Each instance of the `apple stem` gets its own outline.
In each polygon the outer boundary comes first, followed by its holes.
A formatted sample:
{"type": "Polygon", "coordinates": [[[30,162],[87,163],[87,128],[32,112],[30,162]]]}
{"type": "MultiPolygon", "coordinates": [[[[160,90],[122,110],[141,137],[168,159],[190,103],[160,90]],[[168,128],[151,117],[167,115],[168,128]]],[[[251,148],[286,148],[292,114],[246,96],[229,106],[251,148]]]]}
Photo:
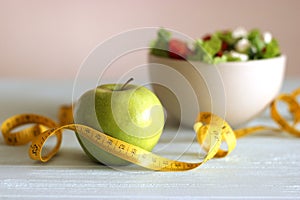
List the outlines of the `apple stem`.
{"type": "Polygon", "coordinates": [[[130,82],[134,80],[135,79],[131,78],[125,83],[124,83],[120,89],[121,90],[123,90],[130,82]]]}

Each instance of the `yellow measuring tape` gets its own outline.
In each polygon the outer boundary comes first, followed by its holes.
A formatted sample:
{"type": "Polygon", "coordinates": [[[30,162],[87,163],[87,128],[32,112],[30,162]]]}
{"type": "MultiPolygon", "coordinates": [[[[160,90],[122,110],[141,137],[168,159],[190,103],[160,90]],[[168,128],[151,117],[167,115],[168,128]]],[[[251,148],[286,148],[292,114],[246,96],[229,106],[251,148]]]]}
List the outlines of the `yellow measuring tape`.
{"type": "Polygon", "coordinates": [[[165,158],[123,141],[116,139],[90,127],[78,124],[73,124],[72,106],[62,106],[59,111],[59,124],[52,120],[43,116],[32,114],[23,114],[14,116],[4,121],[2,125],[1,129],[5,142],[9,145],[21,145],[31,142],[29,150],[29,154],[32,159],[46,162],[52,158],[59,150],[62,140],[62,132],[67,129],[74,131],[83,136],[100,148],[112,154],[130,162],[152,170],[165,171],[182,171],[194,169],[214,157],[223,157],[229,154],[236,147],[236,139],[258,131],[266,130],[281,131],[287,132],[295,136],[300,137],[300,130],[296,128],[300,120],[300,105],[297,98],[300,96],[300,88],[289,94],[283,94],[278,96],[270,105],[271,117],[279,126],[278,128],[262,126],[258,126],[241,129],[234,131],[226,121],[219,117],[209,112],[200,112],[194,124],[194,129],[197,135],[197,141],[207,153],[201,162],[193,163],[178,161],[165,158]],[[291,123],[280,115],[277,108],[277,104],[281,101],[286,103],[294,121],[291,123]],[[48,138],[52,136],[56,136],[56,144],[51,151],[43,155],[42,151],[48,138]],[[28,124],[35,124],[19,130],[20,126],[28,124]],[[221,143],[226,143],[227,149],[221,149],[221,143]]]}

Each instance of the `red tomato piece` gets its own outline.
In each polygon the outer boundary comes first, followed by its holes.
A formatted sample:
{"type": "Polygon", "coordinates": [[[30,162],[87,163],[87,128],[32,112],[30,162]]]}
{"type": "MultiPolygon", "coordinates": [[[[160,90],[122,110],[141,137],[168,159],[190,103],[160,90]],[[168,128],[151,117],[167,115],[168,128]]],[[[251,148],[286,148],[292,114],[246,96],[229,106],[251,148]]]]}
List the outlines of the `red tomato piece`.
{"type": "Polygon", "coordinates": [[[180,40],[176,39],[171,39],[169,42],[169,56],[170,58],[181,59],[185,59],[190,52],[190,50],[187,45],[187,44],[180,40]]]}

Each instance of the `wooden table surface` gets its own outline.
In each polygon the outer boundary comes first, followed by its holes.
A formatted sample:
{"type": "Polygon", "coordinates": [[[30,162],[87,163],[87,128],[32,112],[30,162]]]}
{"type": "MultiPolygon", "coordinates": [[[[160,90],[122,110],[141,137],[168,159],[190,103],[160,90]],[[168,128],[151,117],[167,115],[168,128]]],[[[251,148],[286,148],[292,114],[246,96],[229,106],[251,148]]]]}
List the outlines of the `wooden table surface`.
{"type": "MultiPolygon", "coordinates": [[[[240,198],[244,197],[251,198],[264,198],[269,197],[281,199],[294,198],[300,198],[300,139],[289,135],[285,133],[261,132],[238,140],[236,149],[227,157],[220,159],[213,159],[196,169],[184,172],[153,172],[133,165],[128,167],[118,168],[111,168],[94,163],[87,158],[72,132],[67,131],[63,137],[63,143],[58,155],[47,163],[41,163],[30,159],[27,152],[29,145],[13,147],[5,145],[2,136],[0,136],[0,199],[87,199],[91,198],[100,199],[108,198],[113,199],[127,198],[132,199],[161,199],[226,198],[240,198]]],[[[62,104],[71,102],[72,96],[72,81],[10,80],[0,80],[0,123],[12,115],[22,113],[37,113],[56,119],[57,108],[62,104]]],[[[199,145],[194,141],[195,135],[193,131],[189,129],[178,130],[167,126],[159,143],[155,148],[155,152],[170,158],[188,161],[199,161],[203,157],[199,145]]],[[[300,85],[300,79],[289,79],[284,80],[283,92],[290,92],[300,85]]],[[[258,124],[274,125],[266,113],[250,122],[247,126],[258,124]]]]}

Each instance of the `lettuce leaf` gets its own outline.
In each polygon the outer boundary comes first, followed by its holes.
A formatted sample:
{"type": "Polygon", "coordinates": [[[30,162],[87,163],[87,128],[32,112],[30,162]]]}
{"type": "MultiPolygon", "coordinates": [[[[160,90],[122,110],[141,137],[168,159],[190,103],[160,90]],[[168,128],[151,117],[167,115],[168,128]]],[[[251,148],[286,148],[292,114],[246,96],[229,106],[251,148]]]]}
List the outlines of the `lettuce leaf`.
{"type": "Polygon", "coordinates": [[[171,34],[170,32],[162,28],[158,31],[157,35],[157,39],[153,41],[150,45],[151,49],[151,54],[158,56],[167,57],[169,56],[168,49],[169,40],[170,40],[172,35],[171,34]]]}
{"type": "Polygon", "coordinates": [[[265,50],[263,53],[262,57],[265,58],[270,58],[275,57],[280,55],[280,51],[279,46],[277,40],[273,39],[272,40],[272,41],[266,45],[265,50]]]}
{"type": "Polygon", "coordinates": [[[202,45],[203,47],[203,48],[206,52],[208,54],[212,57],[214,57],[216,53],[217,54],[221,49],[222,42],[221,40],[218,36],[214,34],[215,35],[212,35],[210,40],[205,41],[204,40],[202,45]]]}

